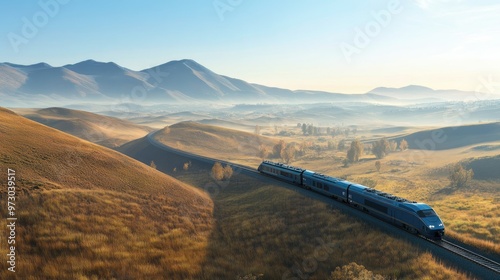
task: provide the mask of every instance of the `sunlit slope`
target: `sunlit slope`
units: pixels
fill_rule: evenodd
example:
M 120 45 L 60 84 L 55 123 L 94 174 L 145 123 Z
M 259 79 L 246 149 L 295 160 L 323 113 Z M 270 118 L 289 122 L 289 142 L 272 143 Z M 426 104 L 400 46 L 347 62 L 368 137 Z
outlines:
M 500 141 L 500 122 L 493 123 L 447 127 L 436 129 L 422 131 L 410 134 L 395 140 L 399 141 L 403 138 L 407 140 L 410 149 L 435 150 L 442 150 L 463 147 L 483 143 Z
M 151 128 L 135 124 L 124 120 L 83 111 L 63 108 L 46 108 L 48 109 L 34 110 L 23 115 L 28 118 L 38 122 L 65 132 L 86 140 L 108 147 L 116 147 L 132 140 L 142 137 L 152 130 Z
M 155 139 L 171 147 L 198 154 L 224 160 L 229 160 L 238 163 L 257 166 L 260 162 L 258 154 L 260 144 L 271 148 L 278 140 L 250 133 L 237 130 L 202 124 L 194 122 L 181 122 L 161 130 L 155 134 Z
M 19 256 L 16 268 L 17 279 L 26 279 L 30 276 L 39 279 L 185 279 L 198 273 L 206 252 L 207 239 L 213 224 L 212 217 L 213 205 L 209 197 L 200 191 L 119 153 L 60 132 L 19 116 L 0 107 L 0 166 L 3 174 L 0 178 L 0 186 L 6 186 L 6 168 L 16 169 L 17 197 L 17 212 L 18 222 L 16 247 Z M 2 268 L 0 279 L 10 279 L 11 272 Z M 7 187 L 2 187 L 0 191 L 0 201 L 5 202 Z M 6 207 L 0 207 L 1 217 L 6 217 Z M 1 228 L 0 236 L 7 236 L 6 228 Z M 6 252 L 6 242 L 1 242 L 1 251 Z

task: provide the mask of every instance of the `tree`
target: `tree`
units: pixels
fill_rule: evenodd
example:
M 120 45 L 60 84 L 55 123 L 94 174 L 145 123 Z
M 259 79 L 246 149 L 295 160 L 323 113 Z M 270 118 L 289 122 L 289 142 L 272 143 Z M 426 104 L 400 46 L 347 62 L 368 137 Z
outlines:
M 298 145 L 298 149 L 296 146 L 296 153 L 300 156 L 304 156 L 306 154 L 306 150 L 308 146 L 308 143 L 304 141 L 302 142 Z
M 362 156 L 364 147 L 363 148 L 363 144 L 357 139 L 353 141 L 352 140 L 350 148 L 347 153 L 347 157 L 349 161 L 349 162 L 353 163 L 354 162 L 358 162 L 360 157 Z
M 343 139 L 339 141 L 338 146 L 338 150 L 341 151 L 345 150 L 345 140 Z
M 276 158 L 280 158 L 281 156 L 281 151 L 286 148 L 286 144 L 284 140 L 280 140 L 273 148 L 273 156 Z
M 308 135 L 313 135 L 314 131 L 314 127 L 311 123 L 309 126 L 308 124 L 307 131 Z
M 375 163 L 375 165 L 377 172 L 380 172 L 381 166 L 381 162 L 377 160 Z
M 389 141 L 390 148 L 390 152 L 395 152 L 397 149 L 398 145 L 396 141 L 392 140 L 393 141 Z
M 384 280 L 383 276 L 378 274 L 374 274 L 373 272 L 366 269 L 363 265 L 359 265 L 355 262 L 351 262 L 350 264 L 340 267 L 336 267 L 335 271 L 332 272 L 329 280 Z
M 157 167 L 155 163 L 153 162 L 155 161 L 151 161 L 150 166 L 152 168 L 157 169 Z
M 457 163 L 450 168 L 450 172 L 449 176 L 450 182 L 451 187 L 457 189 L 467 187 L 472 179 L 474 175 L 474 173 L 472 169 L 466 169 L 459 163 Z
M 267 148 L 264 144 L 260 144 L 262 145 L 259 145 L 258 155 L 260 159 L 264 160 L 268 157 L 270 153 L 268 147 Z
M 404 139 L 402 139 L 399 144 L 399 147 L 401 151 L 404 151 L 408 149 L 408 142 Z
M 287 164 L 291 163 L 294 159 L 296 150 L 294 145 L 288 145 L 287 147 L 282 150 L 280 156 L 283 161 Z
M 343 162 L 343 167 L 348 167 L 350 162 L 348 158 L 344 158 L 342 162 Z
M 184 171 L 188 171 L 189 168 L 191 164 L 191 162 L 187 162 L 183 164 L 183 169 Z
M 307 133 L 307 127 L 306 123 L 303 123 L 302 125 L 302 129 L 303 135 L 306 135 Z
M 373 144 L 372 151 L 378 159 L 384 158 L 389 152 L 390 150 L 390 144 L 388 140 L 384 138 L 374 143 Z
M 224 169 L 221 164 L 220 162 L 216 162 L 213 166 L 211 171 L 211 175 L 215 180 L 219 181 L 223 180 L 224 176 Z
M 231 166 L 227 164 L 223 169 L 223 179 L 225 180 L 229 180 L 232 176 L 233 174 L 233 170 Z

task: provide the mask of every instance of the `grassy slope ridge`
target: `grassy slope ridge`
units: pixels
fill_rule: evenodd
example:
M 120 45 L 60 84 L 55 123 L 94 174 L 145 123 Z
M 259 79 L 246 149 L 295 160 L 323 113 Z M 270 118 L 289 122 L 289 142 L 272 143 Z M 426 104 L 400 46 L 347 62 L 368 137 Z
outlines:
M 493 123 L 472 125 L 467 125 L 452 127 L 447 127 L 436 129 L 422 131 L 410 134 L 396 139 L 398 142 L 404 138 L 408 143 L 410 149 L 440 150 L 457 148 L 482 143 L 500 141 L 500 122 Z
M 475 246 L 500 254 L 500 215 L 498 184 L 498 165 L 499 141 L 481 138 L 488 134 L 496 140 L 500 134 L 497 130 L 499 123 L 479 125 L 467 125 L 462 127 L 442 128 L 448 139 L 438 146 L 452 146 L 459 142 L 464 147 L 449 149 L 425 150 L 411 149 L 406 151 L 391 153 L 380 161 L 382 165 L 381 171 L 377 172 L 375 167 L 376 157 L 371 154 L 365 154 L 360 161 L 345 168 L 341 160 L 346 156 L 345 150 L 328 150 L 325 143 L 318 140 L 324 136 L 316 137 L 297 136 L 301 130 L 295 127 L 289 128 L 296 136 L 281 138 L 287 142 L 312 142 L 323 147 L 320 153 L 307 148 L 305 156 L 295 158 L 292 165 L 335 176 L 347 176 L 350 181 L 365 184 L 371 182 L 375 183 L 377 189 L 410 199 L 424 202 L 434 207 L 446 224 L 448 235 Z M 450 165 L 462 161 L 467 168 L 472 168 L 476 174 L 469 188 L 456 190 L 451 189 L 448 177 Z M 169 133 L 164 133 L 162 141 L 170 145 L 174 137 L 179 137 L 176 133 L 184 131 L 175 127 L 189 127 L 191 137 L 206 134 L 206 126 L 190 123 L 181 123 L 172 126 Z M 245 159 L 245 155 L 238 150 L 234 155 L 224 155 L 226 159 L 231 157 L 240 159 L 240 162 L 246 165 L 257 166 L 260 160 L 249 156 Z M 226 146 L 214 144 L 206 146 L 202 154 L 222 158 L 218 155 Z M 192 139 L 184 140 L 180 138 L 178 143 L 184 143 L 181 149 L 198 153 L 193 145 L 197 141 Z M 413 135 L 431 135 L 432 131 L 424 131 Z M 474 135 L 463 134 L 463 131 L 470 132 L 475 131 Z M 333 140 L 337 143 L 342 137 L 336 136 Z M 236 135 L 241 132 L 233 131 Z M 196 132 L 196 127 L 201 130 Z
M 95 143 L 108 147 L 116 147 L 125 143 L 143 136 L 152 130 L 151 128 L 139 125 L 120 119 L 82 111 L 55 107 L 28 112 L 24 116 L 35 121 L 57 129 L 89 141 Z
M 263 279 L 320 279 L 326 279 L 334 268 L 354 261 L 377 273 L 389 276 L 393 279 L 467 279 L 465 276 L 443 265 L 431 255 L 389 234 L 384 233 L 324 203 L 297 192 L 298 188 L 263 177 L 252 177 L 236 172 L 229 181 L 217 182 L 209 175 L 211 165 L 193 159 L 189 170 L 183 170 L 181 165 L 189 159 L 156 148 L 144 138 L 122 145 L 121 151 L 143 162 L 154 160 L 158 168 L 211 193 L 213 198 L 215 223 L 209 239 L 206 256 L 199 279 L 237 279 L 238 275 L 263 274 Z M 332 245 L 330 250 L 320 244 Z
M 277 140 L 251 133 L 225 128 L 193 122 L 181 122 L 164 129 L 155 134 L 155 139 L 171 147 L 185 150 L 197 154 L 224 160 L 229 160 L 236 163 L 243 163 L 246 165 L 253 165 L 257 166 L 261 160 L 257 157 L 259 146 L 262 144 L 268 147 L 272 147 L 277 141 Z
M 200 191 L 119 153 L 60 132 L 19 116 L 10 111 L 0 108 L 0 164 L 2 171 L 0 186 L 6 186 L 6 168 L 16 169 L 18 220 L 16 247 L 19 257 L 16 268 L 19 279 L 26 279 L 30 276 L 37 276 L 33 279 L 72 279 L 90 277 L 106 278 L 165 279 L 187 278 L 198 273 L 205 254 L 207 239 L 213 225 L 212 217 L 213 203 L 207 195 Z M 0 279 L 7 279 L 7 271 L 5 261 L 0 274 Z M 0 189 L 0 201 L 5 202 L 7 187 Z M 0 207 L 1 217 L 6 217 L 6 207 Z M 1 251 L 6 252 L 6 242 L 1 242 Z M 7 236 L 6 228 L 1 228 L 0 235 Z

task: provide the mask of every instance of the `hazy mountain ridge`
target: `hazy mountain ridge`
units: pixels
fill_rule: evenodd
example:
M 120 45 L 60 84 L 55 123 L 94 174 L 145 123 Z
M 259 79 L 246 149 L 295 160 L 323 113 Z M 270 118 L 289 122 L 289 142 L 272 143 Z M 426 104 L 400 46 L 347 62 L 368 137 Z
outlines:
M 453 90 L 434 90 L 427 87 L 411 85 L 401 88 L 376 88 L 364 94 L 346 94 L 307 90 L 292 90 L 265 86 L 218 74 L 193 60 L 184 59 L 169 62 L 147 69 L 136 71 L 123 67 L 113 62 L 101 62 L 89 60 L 57 67 L 42 62 L 31 65 L 20 65 L 6 62 L 0 64 L 0 97 L 6 106 L 29 103 L 33 106 L 49 102 L 67 103 L 72 102 L 93 102 L 97 101 L 112 102 L 124 102 L 124 98 L 131 97 L 143 102 L 159 102 L 188 103 L 209 101 L 235 103 L 302 103 L 325 102 L 357 102 L 393 104 L 415 102 L 457 101 L 465 99 L 473 100 L 476 93 Z

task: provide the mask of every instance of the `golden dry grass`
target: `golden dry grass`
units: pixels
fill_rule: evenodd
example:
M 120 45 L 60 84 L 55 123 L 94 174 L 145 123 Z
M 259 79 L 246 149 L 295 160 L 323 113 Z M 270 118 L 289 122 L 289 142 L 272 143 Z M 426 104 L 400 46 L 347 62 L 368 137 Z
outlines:
M 39 110 L 33 109 L 18 109 L 23 116 L 43 124 L 57 129 L 94 143 L 113 148 L 121 145 L 125 143 L 144 136 L 153 129 L 123 120 L 83 111 L 63 108 L 48 108 Z
M 260 144 L 271 147 L 278 142 L 275 139 L 237 130 L 208 125 L 192 122 L 181 122 L 161 130 L 155 134 L 155 139 L 171 147 L 187 151 L 201 155 L 229 161 L 236 163 L 258 165 L 261 161 L 258 156 L 258 152 Z
M 214 196 L 216 225 L 207 248 L 207 257 L 202 267 L 202 279 L 234 279 L 238 276 L 249 275 L 263 275 L 263 279 L 296 279 L 292 277 L 309 277 L 306 279 L 326 279 L 335 268 L 353 262 L 364 265 L 369 270 L 393 279 L 468 279 L 464 275 L 436 260 L 432 255 L 388 234 L 374 228 L 330 206 L 297 193 L 292 189 L 283 188 L 265 180 L 257 180 L 237 173 L 228 184 L 220 186 Z M 201 188 L 214 183 L 207 172 L 187 172 L 178 178 Z
M 15 275 L 5 269 L 0 272 L 1 279 L 73 279 L 188 279 L 199 275 L 202 263 L 205 259 L 209 235 L 213 226 L 212 216 L 213 204 L 210 198 L 204 193 L 119 153 L 68 135 L 26 119 L 0 107 L 0 165 L 2 169 L 11 168 L 16 170 L 18 217 L 16 248 L 19 256 Z M 3 170 L 0 178 L 2 206 L 6 200 L 6 175 Z M 6 207 L 0 207 L 0 216 L 6 217 Z M 1 237 L 8 235 L 5 227 L 0 230 Z M 6 242 L 1 242 L 1 251 L 6 253 Z
M 365 155 L 361 157 L 361 161 L 345 168 L 341 160 L 346 156 L 345 151 L 331 150 L 326 149 L 327 141 L 331 140 L 337 143 L 343 136 L 334 138 L 326 137 L 302 136 L 299 128 L 282 128 L 297 134 L 291 137 L 274 137 L 273 142 L 282 139 L 289 143 L 294 142 L 300 143 L 307 142 L 319 145 L 325 149 L 318 153 L 309 149 L 304 156 L 296 158 L 292 164 L 319 172 L 339 177 L 348 177 L 349 180 L 363 183 L 366 179 L 377 183 L 376 188 L 385 191 L 414 200 L 424 202 L 434 207 L 445 223 L 448 235 L 469 244 L 500 254 L 500 185 L 498 181 L 473 180 L 472 187 L 461 190 L 450 190 L 447 168 L 450 164 L 472 158 L 478 158 L 499 155 L 499 150 L 490 147 L 500 147 L 500 143 L 494 142 L 479 145 L 475 144 L 454 149 L 435 151 L 428 151 L 410 150 L 392 153 L 385 158 L 381 160 L 382 165 L 381 172 L 377 172 L 375 166 L 375 155 Z M 161 139 L 169 145 L 173 145 L 177 141 L 184 144 L 176 146 L 184 150 L 218 158 L 225 148 L 227 141 L 222 145 L 217 145 L 217 140 L 203 147 L 203 151 L 195 147 L 198 143 L 196 139 L 191 139 L 181 142 L 187 135 L 194 138 L 198 135 L 204 135 L 208 133 L 205 126 L 199 125 L 190 125 L 189 134 L 175 135 L 180 130 L 172 129 L 169 134 L 164 134 Z M 255 158 L 249 151 L 234 149 L 225 151 L 224 158 L 236 158 L 238 162 L 256 168 L 260 160 Z M 245 135 L 238 131 L 222 129 L 227 135 L 224 139 L 230 139 L 231 133 L 235 135 Z M 364 132 L 360 132 L 361 139 L 369 139 L 380 137 Z M 263 127 L 263 131 L 272 131 L 272 129 Z M 416 131 L 408 128 L 407 131 Z M 173 141 L 168 139 L 178 139 Z

